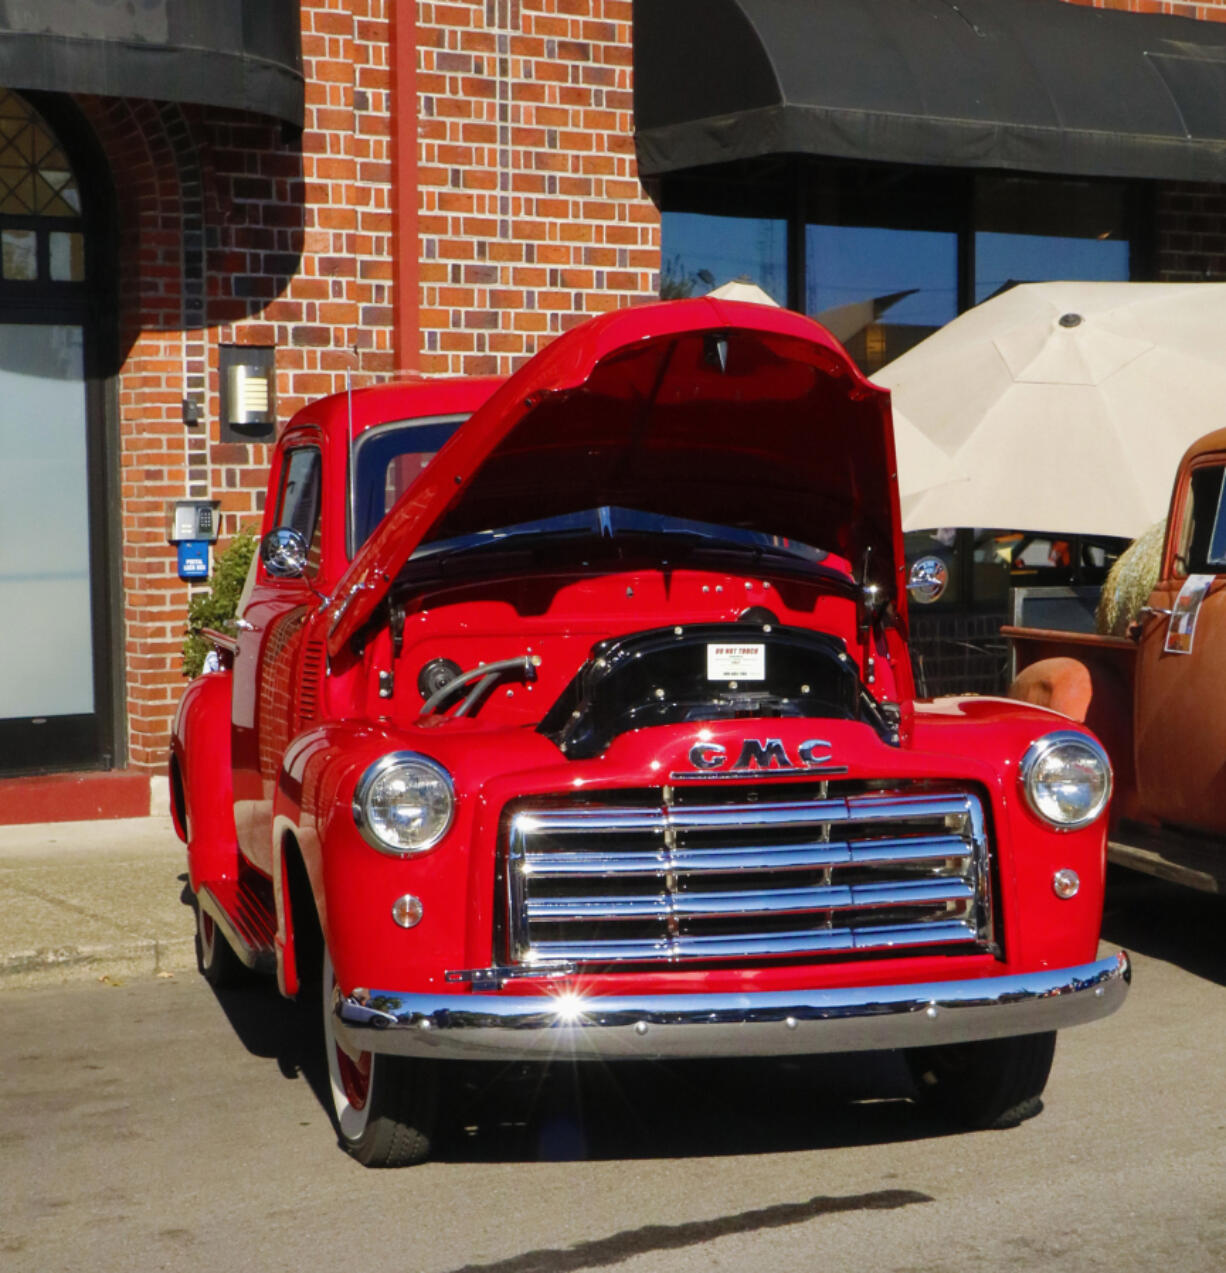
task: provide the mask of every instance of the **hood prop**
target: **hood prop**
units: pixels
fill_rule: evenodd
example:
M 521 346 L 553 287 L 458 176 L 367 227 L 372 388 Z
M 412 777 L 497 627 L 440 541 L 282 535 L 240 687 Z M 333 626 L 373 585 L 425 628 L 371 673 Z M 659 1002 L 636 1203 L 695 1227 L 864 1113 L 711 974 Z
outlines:
M 877 634 L 881 615 L 885 602 L 884 589 L 869 580 L 873 549 L 869 545 L 864 552 L 860 581 L 858 634 L 863 646 L 864 681 L 868 686 L 875 683 L 874 639 Z
M 713 366 L 718 366 L 722 374 L 727 373 L 729 339 L 726 333 L 708 333 L 704 338 L 704 361 Z

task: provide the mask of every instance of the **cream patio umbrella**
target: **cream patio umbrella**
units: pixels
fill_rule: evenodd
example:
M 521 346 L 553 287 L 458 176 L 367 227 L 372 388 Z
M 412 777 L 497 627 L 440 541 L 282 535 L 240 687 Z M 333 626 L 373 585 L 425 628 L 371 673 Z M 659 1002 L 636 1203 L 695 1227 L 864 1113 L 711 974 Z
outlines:
M 952 483 L 967 483 L 969 479 L 948 456 L 902 413 L 895 402 L 892 409 L 900 501 L 904 527 L 908 530 L 913 529 L 910 513 L 920 505 L 926 496 Z
M 906 431 L 899 430 L 900 487 L 924 490 L 903 500 L 905 530 L 949 526 L 987 526 L 1133 537 L 1166 515 L 1172 479 L 1181 454 L 1194 439 L 1222 424 L 1226 409 L 1226 284 L 1168 284 L 1057 282 L 1019 285 L 970 310 L 879 371 L 872 379 L 892 390 L 895 407 L 936 450 L 908 445 Z M 908 481 L 910 464 L 922 465 L 922 482 Z
M 760 286 L 745 279 L 738 279 L 725 283 L 706 294 L 717 299 L 762 304 L 778 308 L 778 303 Z
M 829 308 L 812 316 L 837 339 L 845 344 L 894 305 L 913 294 L 916 289 L 909 289 Z M 725 283 L 706 294 L 714 298 L 763 304 L 778 307 L 778 303 L 761 287 L 745 278 L 741 278 Z

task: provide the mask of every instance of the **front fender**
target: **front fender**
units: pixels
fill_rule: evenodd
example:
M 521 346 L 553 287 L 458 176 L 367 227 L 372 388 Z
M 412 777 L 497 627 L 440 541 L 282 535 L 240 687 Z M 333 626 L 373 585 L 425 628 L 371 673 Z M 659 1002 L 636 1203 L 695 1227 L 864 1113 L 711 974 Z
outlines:
M 379 852 L 364 840 L 352 818 L 353 790 L 366 767 L 389 752 L 413 747 L 414 740 L 390 723 L 357 720 L 326 723 L 298 736 L 287 750 L 275 800 L 274 882 L 278 888 L 278 935 L 282 985 L 288 991 L 298 981 L 293 936 L 294 909 L 288 903 L 290 874 L 284 861 L 288 836 L 295 840 L 319 922 L 341 985 L 373 984 L 379 975 L 397 976 L 406 984 L 433 986 L 442 967 L 464 967 L 470 885 L 469 870 L 473 801 L 459 789 L 456 819 L 442 847 L 416 857 L 403 858 Z M 426 920 L 409 932 L 392 921 L 392 904 L 406 892 L 428 899 Z
M 180 833 L 187 843 L 190 886 L 196 892 L 203 883 L 234 880 L 237 876 L 238 852 L 233 807 L 230 740 L 231 707 L 229 670 L 199 676 L 185 690 L 176 715 L 171 737 L 171 781 L 179 783 L 183 806 L 176 811 L 176 820 L 182 822 Z
M 1078 657 L 1062 656 L 1050 657 L 1031 663 L 1022 670 L 1007 691 L 1010 698 L 1061 712 L 1091 730 L 1107 748 L 1116 777 L 1115 819 L 1139 816 L 1141 811 L 1136 796 L 1136 777 L 1134 757 L 1132 665 L 1118 658 L 1102 657 L 1090 649 L 1074 651 Z
M 995 827 L 995 848 L 1004 913 L 1004 951 L 1011 968 L 1021 971 L 1082 964 L 1095 959 L 1100 934 L 1105 882 L 1108 812 L 1088 826 L 1074 830 L 1057 829 L 1039 818 L 1026 803 L 1020 781 L 1020 762 L 1031 744 L 1048 732 L 1078 728 L 1067 717 L 1052 710 L 1009 699 L 974 697 L 941 699 L 916 706 L 915 748 L 931 756 L 959 757 L 958 768 L 977 778 L 990 793 Z M 1056 871 L 1074 869 L 1082 884 L 1071 900 L 1057 896 L 1052 885 Z

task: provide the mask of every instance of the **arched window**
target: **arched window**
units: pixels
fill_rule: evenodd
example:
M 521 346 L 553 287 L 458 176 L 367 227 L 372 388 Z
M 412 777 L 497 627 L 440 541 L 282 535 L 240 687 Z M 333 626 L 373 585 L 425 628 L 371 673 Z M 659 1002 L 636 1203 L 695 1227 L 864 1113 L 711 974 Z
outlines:
M 81 284 L 86 278 L 85 239 L 80 189 L 75 174 L 57 138 L 28 103 L 9 90 L 0 90 L 0 279 L 5 284 Z

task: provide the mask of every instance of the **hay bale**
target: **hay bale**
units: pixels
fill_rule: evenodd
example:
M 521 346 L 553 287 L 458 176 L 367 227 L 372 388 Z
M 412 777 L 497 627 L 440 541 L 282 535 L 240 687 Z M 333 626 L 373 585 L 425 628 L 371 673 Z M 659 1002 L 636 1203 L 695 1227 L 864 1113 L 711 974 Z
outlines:
M 1164 520 L 1153 525 L 1132 542 L 1112 566 L 1102 590 L 1096 613 L 1096 627 L 1099 634 L 1118 636 L 1126 635 L 1129 624 L 1137 620 L 1158 579 L 1166 526 Z

